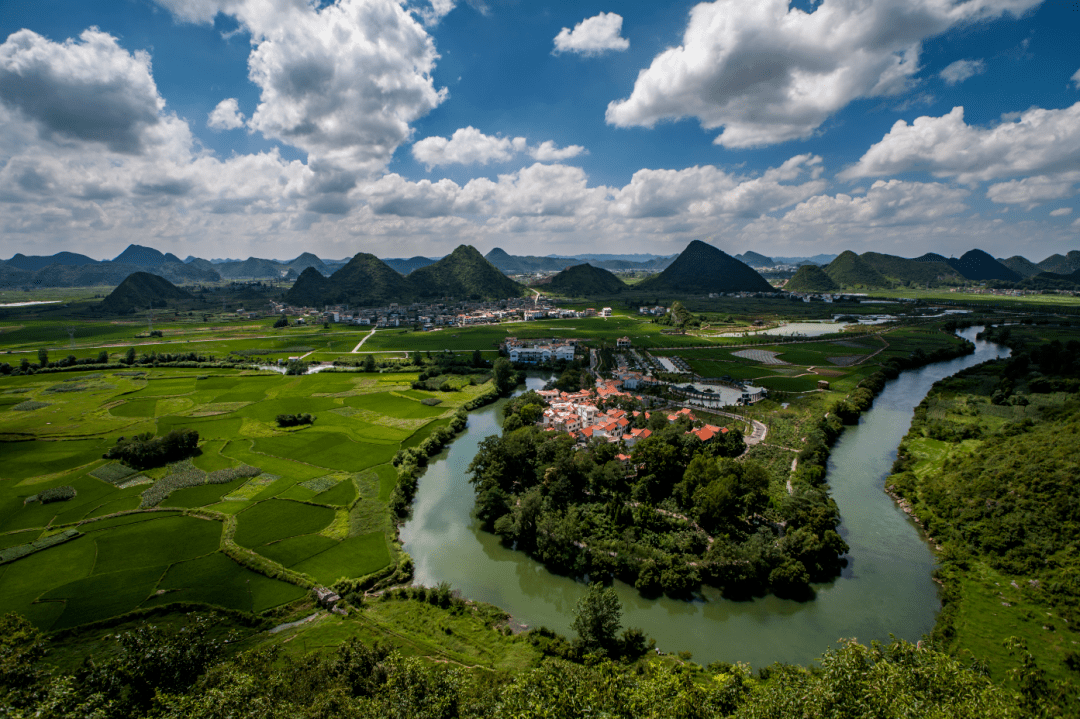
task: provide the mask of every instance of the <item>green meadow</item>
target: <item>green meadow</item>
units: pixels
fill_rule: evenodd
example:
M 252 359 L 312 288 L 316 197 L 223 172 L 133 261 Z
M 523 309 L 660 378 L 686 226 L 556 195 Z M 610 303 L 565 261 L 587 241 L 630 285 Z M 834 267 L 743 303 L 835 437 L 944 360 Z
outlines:
M 18 611 L 43 628 L 56 631 L 174 602 L 198 603 L 257 613 L 306 597 L 310 586 L 366 576 L 398 561 L 401 554 L 387 502 L 397 476 L 390 461 L 400 448 L 416 445 L 470 399 L 488 390 L 487 385 L 467 386 L 456 392 L 412 391 L 413 373 L 329 373 L 293 376 L 251 370 L 149 368 L 26 375 L 0 378 L 0 613 Z M 175 465 L 137 471 L 101 456 L 120 438 L 148 432 L 160 437 L 177 428 L 199 432 L 199 455 Z M 277 414 L 314 413 L 313 425 L 282 429 L 276 425 Z M 40 492 L 70 486 L 74 495 L 60 501 L 37 502 Z M 436 407 L 421 403 L 431 396 L 443 400 Z M 143 497 L 153 490 L 156 505 Z

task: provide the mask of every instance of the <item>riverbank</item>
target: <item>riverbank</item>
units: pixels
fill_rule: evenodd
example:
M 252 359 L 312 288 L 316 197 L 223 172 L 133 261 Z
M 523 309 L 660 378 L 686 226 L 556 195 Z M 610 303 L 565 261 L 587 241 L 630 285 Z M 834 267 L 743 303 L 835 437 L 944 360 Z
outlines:
M 706 590 L 702 599 L 690 602 L 666 598 L 644 599 L 633 587 L 617 581 L 613 585 L 624 608 L 624 625 L 641 627 L 665 652 L 690 651 L 697 662 L 746 661 L 757 667 L 775 662 L 809 663 L 840 636 L 887 640 L 890 634 L 915 642 L 932 629 L 939 606 L 937 586 L 931 576 L 937 562 L 914 524 L 882 491 L 899 443 L 909 425 L 914 408 L 936 380 L 1007 351 L 989 343 L 976 341 L 974 354 L 904 373 L 887 385 L 858 423 L 847 427 L 830 452 L 826 477 L 841 513 L 840 534 L 850 546 L 848 565 L 834 581 L 814 586 L 816 599 L 802 603 L 770 596 L 738 602 L 723 599 L 718 592 Z M 495 604 L 529 627 L 547 626 L 563 634 L 571 634 L 572 607 L 584 593 L 584 584 L 548 572 L 540 563 L 501 545 L 497 537 L 481 530 L 472 516 L 473 493 L 465 472 L 481 440 L 501 429 L 500 402 L 470 414 L 468 428 L 445 452 L 434 458 L 420 482 L 411 518 L 401 529 L 403 548 L 413 557 L 416 583 L 434 586 L 445 580 L 467 598 Z M 529 389 L 543 387 L 543 378 L 529 377 Z M 967 329 L 961 335 L 973 340 L 975 332 Z

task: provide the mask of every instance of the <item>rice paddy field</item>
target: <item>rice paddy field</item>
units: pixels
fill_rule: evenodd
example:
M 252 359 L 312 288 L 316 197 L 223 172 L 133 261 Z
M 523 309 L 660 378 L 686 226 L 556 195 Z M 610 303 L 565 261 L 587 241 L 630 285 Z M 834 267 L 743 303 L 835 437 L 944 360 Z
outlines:
M 328 373 L 294 376 L 248 370 L 149 368 L 0 377 L 0 612 L 17 611 L 47 630 L 65 629 L 164 604 L 193 602 L 258 613 L 305 597 L 308 585 L 364 576 L 396 562 L 401 555 L 387 503 L 397 475 L 390 461 L 400 448 L 418 444 L 465 402 L 489 389 L 486 385 L 466 386 L 452 393 L 411 390 L 414 373 Z M 193 429 L 199 433 L 199 455 L 178 464 L 138 471 L 101 456 L 120 438 L 148 432 L 160 436 L 174 429 Z M 313 425 L 282 429 L 276 423 L 277 414 L 314 413 Z M 39 501 L 51 492 L 65 496 L 58 501 Z M 429 397 L 442 400 L 436 407 L 420 402 Z M 254 557 L 254 561 L 237 561 L 238 553 Z M 284 581 L 300 575 L 304 582 Z

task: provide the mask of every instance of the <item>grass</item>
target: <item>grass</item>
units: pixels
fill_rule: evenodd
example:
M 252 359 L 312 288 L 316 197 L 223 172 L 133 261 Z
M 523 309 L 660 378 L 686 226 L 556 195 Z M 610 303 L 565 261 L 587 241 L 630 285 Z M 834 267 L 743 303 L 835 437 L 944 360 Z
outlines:
M 290 537 L 318 532 L 328 525 L 334 519 L 334 511 L 329 508 L 310 505 L 288 500 L 272 499 L 253 506 L 238 515 L 239 522 L 235 538 L 237 543 L 248 548 L 255 548 L 265 544 Z
M 255 451 L 282 457 L 294 458 L 302 462 L 319 467 L 349 471 L 356 471 L 390 461 L 398 448 L 398 444 L 375 445 L 358 443 L 344 437 L 339 433 L 319 433 L 307 431 L 281 437 L 255 440 Z
M 163 566 L 152 566 L 94 575 L 67 583 L 44 593 L 43 600 L 64 600 L 65 608 L 51 628 L 60 629 L 108 618 L 138 608 L 152 593 L 165 570 Z
M 208 555 L 172 565 L 158 585 L 158 589 L 166 592 L 146 601 L 147 606 L 172 602 L 202 602 L 207 604 L 245 611 L 261 611 L 299 598 L 307 594 L 303 588 L 268 578 L 244 568 L 220 552 L 215 552 Z
M 342 506 L 348 507 L 357 497 L 357 491 L 352 481 L 347 479 L 339 483 L 333 487 L 322 492 L 314 496 L 313 501 L 322 504 Z
M 0 453 L 5 459 L 0 465 L 0 477 L 7 479 L 25 479 L 30 477 L 56 473 L 85 465 L 100 459 L 107 445 L 99 439 L 87 439 L 83 440 L 53 441 L 0 442 Z
M 173 516 L 158 521 L 137 523 L 122 527 L 116 527 L 95 537 L 97 556 L 93 569 L 94 574 L 108 573 L 143 567 L 160 567 L 217 551 L 223 526 L 218 522 L 183 516 Z
M 367 534 L 347 538 L 290 568 L 310 575 L 320 582 L 326 584 L 332 583 L 341 577 L 360 577 L 387 566 L 391 562 L 383 532 L 374 532 Z

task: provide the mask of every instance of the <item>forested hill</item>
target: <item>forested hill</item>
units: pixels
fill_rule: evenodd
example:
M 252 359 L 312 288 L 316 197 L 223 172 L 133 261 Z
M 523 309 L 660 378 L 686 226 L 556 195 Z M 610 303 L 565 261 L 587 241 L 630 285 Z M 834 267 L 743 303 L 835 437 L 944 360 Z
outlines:
M 127 314 L 143 309 L 166 307 L 171 301 L 193 298 L 190 293 L 177 287 L 162 277 L 144 272 L 135 272 L 130 275 L 106 297 L 100 303 L 101 310 L 115 314 Z
M 580 297 L 615 294 L 627 288 L 626 284 L 611 272 L 588 264 L 581 264 L 566 268 L 553 277 L 549 282 L 537 287 L 565 295 Z
M 953 651 L 969 651 L 988 661 L 995 677 L 1017 666 L 1002 644 L 1010 635 L 1025 638 L 1031 652 L 1054 681 L 1080 678 L 1075 672 L 1080 666 L 1080 545 L 1080 354 L 1080 331 L 1009 327 L 991 332 L 992 336 L 1017 348 L 1012 358 L 985 363 L 938 382 L 917 409 L 911 429 L 903 442 L 888 486 L 922 522 L 928 534 L 942 547 L 943 608 L 934 635 Z M 1069 717 L 1080 714 L 1080 703 L 1072 702 Z
M 658 274 L 640 281 L 634 288 L 642 290 L 697 293 L 726 292 L 772 292 L 776 291 L 762 276 L 749 266 L 713 246 L 695 239 L 684 250 L 668 267 Z

